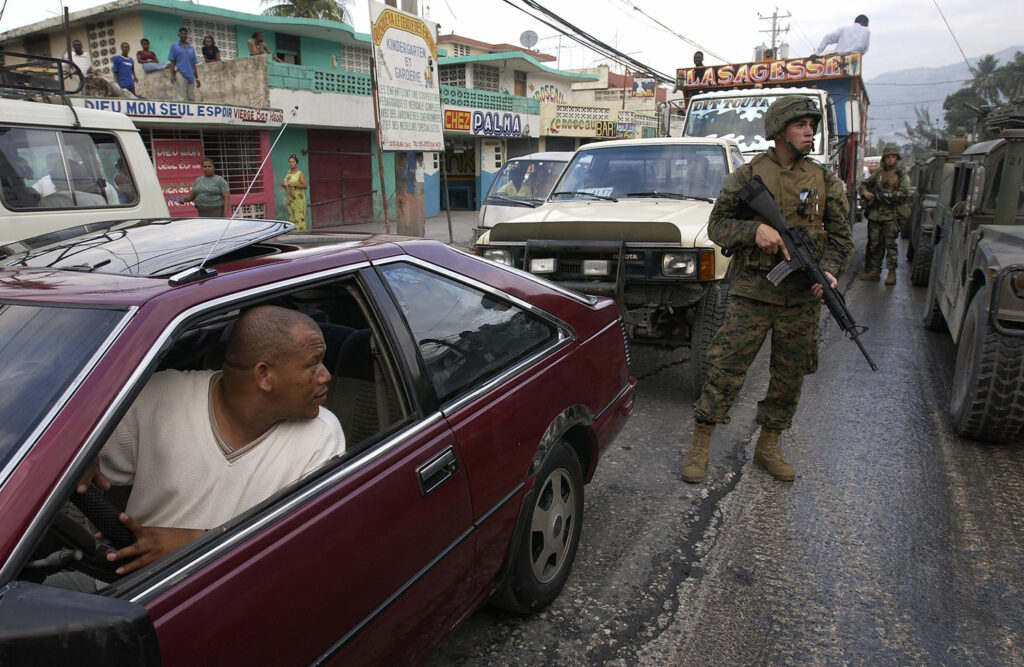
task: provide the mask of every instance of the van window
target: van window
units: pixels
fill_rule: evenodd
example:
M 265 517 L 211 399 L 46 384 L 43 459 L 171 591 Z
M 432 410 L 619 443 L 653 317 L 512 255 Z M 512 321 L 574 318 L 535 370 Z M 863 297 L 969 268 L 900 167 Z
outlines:
M 0 129 L 0 181 L 3 185 L 0 197 L 8 210 L 102 208 L 133 205 L 139 201 L 138 190 L 121 149 L 114 135 L 95 132 L 80 132 L 8 127 Z

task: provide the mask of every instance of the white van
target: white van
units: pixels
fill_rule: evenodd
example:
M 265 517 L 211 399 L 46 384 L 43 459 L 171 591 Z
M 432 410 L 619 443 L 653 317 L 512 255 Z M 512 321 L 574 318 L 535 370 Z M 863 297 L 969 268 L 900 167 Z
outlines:
M 168 217 L 168 209 L 154 168 L 138 131 L 128 117 L 118 113 L 85 109 L 71 109 L 67 105 L 7 99 L 0 100 L 0 245 L 90 223 L 120 219 Z

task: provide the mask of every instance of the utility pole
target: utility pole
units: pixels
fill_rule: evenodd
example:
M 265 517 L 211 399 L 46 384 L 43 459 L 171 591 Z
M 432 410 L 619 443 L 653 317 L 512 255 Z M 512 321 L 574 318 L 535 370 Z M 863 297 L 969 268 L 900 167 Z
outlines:
M 778 41 L 778 36 L 789 31 L 789 26 L 782 28 L 778 26 L 779 19 L 791 18 L 791 14 L 787 12 L 785 15 L 779 15 L 777 6 L 771 16 L 763 16 L 758 12 L 758 19 L 766 21 L 770 20 L 772 25 L 770 30 L 762 30 L 759 32 L 771 32 L 771 48 L 773 58 L 778 58 L 779 54 L 777 48 Z

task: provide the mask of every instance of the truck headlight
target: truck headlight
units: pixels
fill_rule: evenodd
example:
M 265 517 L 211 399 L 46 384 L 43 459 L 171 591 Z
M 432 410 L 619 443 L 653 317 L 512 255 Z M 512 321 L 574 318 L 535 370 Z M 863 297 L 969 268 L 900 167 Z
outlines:
M 1024 271 L 1012 273 L 1010 279 L 1011 288 L 1017 297 L 1024 299 Z
M 504 265 L 512 266 L 512 254 L 510 250 L 500 249 L 484 249 L 481 254 L 482 257 Z
M 554 273 L 556 265 L 556 261 L 555 258 L 538 258 L 534 259 L 531 259 L 529 269 L 530 273 L 539 274 L 547 274 Z
M 662 257 L 662 273 L 666 276 L 695 276 L 697 268 L 697 258 L 695 254 L 690 252 L 684 253 L 665 253 Z

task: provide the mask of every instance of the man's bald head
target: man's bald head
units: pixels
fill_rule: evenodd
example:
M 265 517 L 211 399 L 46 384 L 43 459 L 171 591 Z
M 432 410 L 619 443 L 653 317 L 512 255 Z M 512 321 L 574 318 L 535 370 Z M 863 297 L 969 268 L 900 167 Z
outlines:
M 224 365 L 243 370 L 252 368 L 261 361 L 272 365 L 294 350 L 295 329 L 307 329 L 319 332 L 319 327 L 313 319 L 297 311 L 275 306 L 257 306 L 245 312 L 236 323 L 227 346 Z

